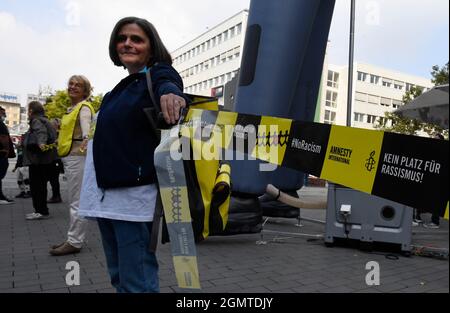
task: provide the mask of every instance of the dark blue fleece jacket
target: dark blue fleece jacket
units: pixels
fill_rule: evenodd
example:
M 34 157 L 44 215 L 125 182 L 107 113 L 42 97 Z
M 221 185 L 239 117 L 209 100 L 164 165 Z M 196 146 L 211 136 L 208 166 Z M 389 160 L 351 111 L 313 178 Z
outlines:
M 97 120 L 93 144 L 93 155 L 98 187 L 106 189 L 111 188 L 140 186 L 155 183 L 157 179 L 154 164 L 154 151 L 159 143 L 158 139 L 154 137 L 151 126 L 142 109 L 154 106 L 150 97 L 147 86 L 145 72 L 130 75 L 121 81 L 110 93 L 105 94 Z M 172 66 L 159 62 L 150 69 L 154 93 L 158 107 L 160 96 L 171 93 L 184 97 L 182 79 Z

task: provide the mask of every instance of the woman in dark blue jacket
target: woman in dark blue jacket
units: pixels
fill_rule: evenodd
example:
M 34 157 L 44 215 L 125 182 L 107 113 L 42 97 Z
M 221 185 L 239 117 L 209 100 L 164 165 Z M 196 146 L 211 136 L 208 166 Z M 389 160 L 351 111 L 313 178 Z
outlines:
M 123 66 L 129 74 L 110 92 L 104 98 L 97 118 L 95 131 L 89 143 L 80 202 L 80 215 L 97 219 L 112 283 L 118 292 L 159 292 L 158 265 L 155 255 L 149 249 L 151 231 L 157 192 L 155 169 L 153 163 L 153 155 L 158 142 L 144 113 L 145 108 L 159 106 L 167 123 L 174 124 L 178 120 L 180 108 L 187 106 L 182 90 L 182 79 L 172 66 L 172 59 L 153 25 L 146 20 L 134 17 L 128 17 L 119 21 L 112 32 L 109 49 L 111 59 L 116 66 Z M 148 90 L 146 75 L 149 70 L 154 94 L 155 104 Z

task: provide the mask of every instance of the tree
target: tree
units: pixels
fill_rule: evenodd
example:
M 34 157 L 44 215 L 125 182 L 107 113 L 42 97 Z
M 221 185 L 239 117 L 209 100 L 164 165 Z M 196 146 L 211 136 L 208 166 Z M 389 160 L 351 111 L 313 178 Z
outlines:
M 53 96 L 49 97 L 45 107 L 46 116 L 50 119 L 56 118 L 60 118 L 66 113 L 67 109 L 71 104 L 70 99 L 66 90 L 59 90 L 61 91 L 56 91 L 56 92 Z
M 398 116 L 398 115 L 392 112 L 385 112 L 383 122 L 378 121 L 374 126 L 376 128 L 385 131 L 398 133 L 412 135 L 416 135 L 418 131 L 423 131 L 430 136 L 436 133 L 442 133 L 447 139 L 448 135 L 448 131 L 437 125 L 422 122 L 412 119 Z M 441 68 L 437 65 L 433 66 L 431 74 L 432 77 L 431 82 L 436 86 L 450 83 L 449 82 L 449 62 Z M 410 90 L 405 93 L 402 100 L 404 104 L 408 103 L 423 93 L 423 88 L 414 85 Z M 386 125 L 388 120 L 391 122 L 389 126 Z
M 57 92 L 53 96 L 49 97 L 45 107 L 46 116 L 50 119 L 55 118 L 61 118 L 66 113 L 67 109 L 71 104 L 70 99 L 66 90 L 55 91 Z M 90 101 L 96 113 L 99 109 L 104 95 L 100 94 L 95 96 L 91 96 Z
M 438 65 L 433 66 L 431 74 L 433 78 L 432 79 L 432 83 L 436 86 L 442 85 L 449 84 L 449 62 L 446 62 L 448 63 L 441 68 L 440 69 Z

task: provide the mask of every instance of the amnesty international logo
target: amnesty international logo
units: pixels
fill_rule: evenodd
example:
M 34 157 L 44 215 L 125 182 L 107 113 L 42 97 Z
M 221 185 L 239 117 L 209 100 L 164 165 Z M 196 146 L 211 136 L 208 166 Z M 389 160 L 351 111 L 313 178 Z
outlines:
M 367 171 L 371 172 L 375 167 L 376 162 L 374 158 L 375 152 L 376 151 L 372 151 L 369 158 L 367 159 L 366 160 L 365 166 L 367 170 Z

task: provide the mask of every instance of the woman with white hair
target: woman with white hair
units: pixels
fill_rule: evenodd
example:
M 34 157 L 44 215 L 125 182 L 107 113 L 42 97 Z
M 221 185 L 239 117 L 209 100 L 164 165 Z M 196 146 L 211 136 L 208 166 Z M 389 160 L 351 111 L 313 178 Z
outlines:
M 66 113 L 62 118 L 58 138 L 58 155 L 62 158 L 68 189 L 68 202 L 70 206 L 70 223 L 66 241 L 60 244 L 52 246 L 50 254 L 56 256 L 71 254 L 80 252 L 85 239 L 88 225 L 88 221 L 78 215 L 81 185 L 82 185 L 87 143 L 89 133 L 94 110 L 88 99 L 90 97 L 92 88 L 88 79 L 81 75 L 74 75 L 69 80 L 67 89 L 71 104 Z

